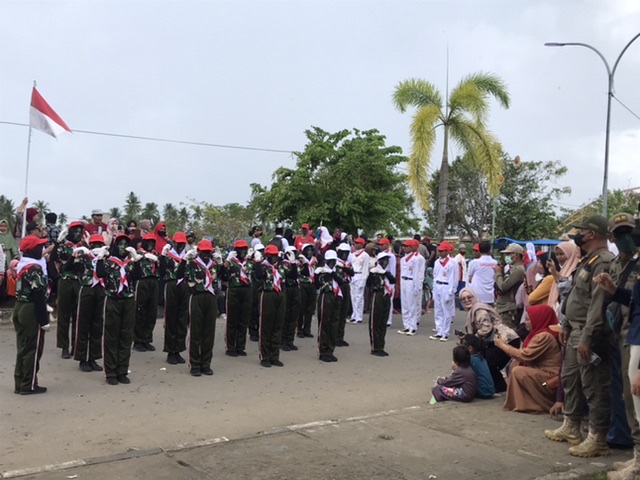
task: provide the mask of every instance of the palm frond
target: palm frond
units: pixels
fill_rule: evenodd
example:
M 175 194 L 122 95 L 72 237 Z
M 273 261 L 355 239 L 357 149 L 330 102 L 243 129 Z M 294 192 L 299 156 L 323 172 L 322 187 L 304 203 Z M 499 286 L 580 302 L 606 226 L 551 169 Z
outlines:
M 489 110 L 488 97 L 486 93 L 479 89 L 477 85 L 471 81 L 463 80 L 453 89 L 449 100 L 450 118 L 465 112 L 470 114 L 477 125 L 484 128 L 485 124 L 485 120 Z
M 492 73 L 479 72 L 467 76 L 459 83 L 457 88 L 466 83 L 472 83 L 481 92 L 485 95 L 493 96 L 503 108 L 508 109 L 510 105 L 510 95 L 504 82 L 500 77 Z
M 503 168 L 503 164 L 500 153 L 501 147 L 499 143 L 492 133 L 459 115 L 456 120 L 450 124 L 450 130 L 451 138 L 466 152 L 470 155 L 470 159 L 473 167 L 478 169 L 486 180 L 490 196 L 494 197 L 498 195 L 500 187 Z
M 435 131 L 436 125 L 441 113 L 441 109 L 439 105 L 433 104 L 427 104 L 419 109 L 416 113 L 411 124 L 412 151 L 408 161 L 408 182 L 420 206 L 425 210 L 430 210 L 430 194 L 428 186 L 427 170 L 431 159 L 432 150 L 435 143 L 436 136 Z
M 441 109 L 442 107 L 442 99 L 440 93 L 434 85 L 427 81 L 419 79 L 409 79 L 401 82 L 396 86 L 392 97 L 394 105 L 400 112 L 404 113 L 408 107 L 413 107 L 420 108 L 429 105 L 434 105 Z

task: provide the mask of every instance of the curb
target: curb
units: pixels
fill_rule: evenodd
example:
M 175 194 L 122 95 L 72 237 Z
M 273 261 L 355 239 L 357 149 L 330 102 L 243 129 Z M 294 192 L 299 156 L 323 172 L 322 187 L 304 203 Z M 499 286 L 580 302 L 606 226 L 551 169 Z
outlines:
M 372 414 L 345 418 L 316 421 L 303 424 L 294 424 L 287 426 L 273 428 L 253 434 L 232 439 L 221 437 L 193 442 L 188 442 L 165 447 L 160 447 L 145 449 L 139 449 L 131 448 L 126 451 L 102 456 L 73 460 L 61 463 L 0 472 L 0 479 L 18 478 L 29 475 L 70 469 L 78 467 L 94 465 L 150 456 L 166 453 L 173 453 L 200 447 L 209 446 L 223 443 L 234 442 L 298 431 L 310 428 L 353 422 L 382 417 L 419 410 L 421 406 L 410 406 L 405 408 L 389 410 Z

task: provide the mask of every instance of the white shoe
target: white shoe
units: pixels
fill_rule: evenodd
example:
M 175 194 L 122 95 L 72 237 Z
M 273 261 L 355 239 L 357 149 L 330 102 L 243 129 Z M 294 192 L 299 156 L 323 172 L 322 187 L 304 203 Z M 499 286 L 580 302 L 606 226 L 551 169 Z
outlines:
M 438 330 L 434 328 L 433 327 L 432 332 L 437 333 L 438 331 Z
M 441 340 L 442 338 L 442 336 L 440 335 L 433 335 L 429 337 L 432 340 Z
M 447 342 L 449 339 L 449 337 L 447 336 L 443 336 L 438 340 L 442 342 Z
M 362 320 L 358 320 L 360 321 L 355 321 L 352 323 L 358 324 L 362 324 Z
M 405 329 L 403 330 L 398 330 L 397 333 L 400 334 L 409 334 L 410 330 L 409 329 Z
M 409 330 L 406 334 L 406 335 L 411 336 L 412 336 L 416 335 L 417 331 L 415 330 Z

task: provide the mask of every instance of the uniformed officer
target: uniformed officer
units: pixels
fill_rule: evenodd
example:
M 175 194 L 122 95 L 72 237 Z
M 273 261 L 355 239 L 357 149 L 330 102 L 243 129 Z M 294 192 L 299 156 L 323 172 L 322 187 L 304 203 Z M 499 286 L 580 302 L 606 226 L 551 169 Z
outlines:
M 318 347 L 319 359 L 324 362 L 335 362 L 339 360 L 333 354 L 335 347 L 339 318 L 339 299 L 342 294 L 340 287 L 341 277 L 336 274 L 335 267 L 338 258 L 335 250 L 328 250 L 324 255 L 325 265 L 315 269 L 315 285 L 319 292 L 318 303 Z
M 299 275 L 300 293 L 300 309 L 297 326 L 297 338 L 313 338 L 314 336 L 311 332 L 311 328 L 312 318 L 316 309 L 317 293 L 315 283 L 315 269 L 317 265 L 317 260 L 314 254 L 314 245 L 309 243 L 301 245 L 301 253 L 298 257 L 301 264 Z
M 156 323 L 159 291 L 158 262 L 158 258 L 155 253 L 155 249 L 156 239 L 154 234 L 150 233 L 142 237 L 141 246 L 138 253 L 142 256 L 139 264 L 141 272 L 141 277 L 136 283 L 135 291 L 136 307 L 136 318 L 134 332 L 134 350 L 140 352 L 153 351 L 157 350 L 153 344 L 153 331 Z
M 222 279 L 228 283 L 226 294 L 226 355 L 233 357 L 246 356 L 246 350 L 247 330 L 252 312 L 253 300 L 253 278 L 254 262 L 247 257 L 249 247 L 245 240 L 241 239 L 235 241 L 233 248 L 229 253 L 224 263 L 222 271 Z
M 219 253 L 215 252 L 210 240 L 201 240 L 197 245 L 197 250 L 192 250 L 185 255 L 186 262 L 181 263 L 178 273 L 178 279 L 183 276 L 189 288 L 189 358 L 190 374 L 197 377 L 203 375 L 213 375 L 214 373 L 211 368 L 212 354 L 215 336 L 215 324 L 218 314 L 216 294 L 214 286 L 218 276 L 222 258 Z
M 350 346 L 348 342 L 344 340 L 346 323 L 348 314 L 351 307 L 351 288 L 350 286 L 351 280 L 354 276 L 354 272 L 352 264 L 352 260 L 351 247 L 346 243 L 341 243 L 337 248 L 337 254 L 338 258 L 335 269 L 337 274 L 342 280 L 340 286 L 342 295 L 339 301 L 340 305 L 338 327 L 336 337 L 336 347 L 343 347 Z
M 449 242 L 443 241 L 438 245 L 437 250 L 439 257 L 434 263 L 433 278 L 433 293 L 435 325 L 437 330 L 436 335 L 429 336 L 431 340 L 447 341 L 449 337 L 451 324 L 455 313 L 455 293 L 457 289 L 457 281 L 458 267 L 450 254 L 455 248 Z
M 258 342 L 259 338 L 258 327 L 259 323 L 260 309 L 259 302 L 260 296 L 259 285 L 252 279 L 253 286 L 252 287 L 252 308 L 248 326 L 249 336 L 251 341 Z M 262 259 L 265 247 L 264 244 L 257 242 L 253 248 L 253 250 L 249 250 L 248 257 L 255 262 L 255 256 L 258 252 Z
M 104 280 L 98 277 L 95 271 L 98 254 L 107 255 L 108 249 L 104 244 L 104 237 L 100 234 L 92 234 L 89 239 L 89 246 L 90 250 L 85 247 L 77 247 L 76 252 L 78 262 L 83 266 L 79 275 L 80 289 L 74 349 L 74 359 L 79 362 L 79 367 L 82 372 L 103 371 L 103 367 L 98 364 L 97 360 L 102 358 L 102 340 L 104 324 L 104 303 L 105 299 Z
M 391 287 L 396 281 L 394 276 L 386 270 L 390 254 L 386 252 L 381 252 L 376 256 L 377 265 L 369 271 L 369 275 L 367 281 L 367 286 L 371 292 L 372 298 L 369 319 L 369 333 L 371 349 L 371 354 L 377 356 L 384 357 L 389 355 L 384 349 L 386 332 L 387 328 L 386 324 L 388 317 L 388 311 L 391 307 L 392 297 L 393 291 Z
M 17 354 L 14 375 L 14 393 L 24 395 L 45 393 L 47 389 L 38 384 L 38 374 L 44 346 L 44 334 L 50 327 L 46 304 L 47 283 L 44 272 L 40 263 L 44 246 L 47 242 L 47 238 L 41 239 L 32 235 L 23 238 L 20 243 L 19 248 L 23 255 L 19 262 L 17 267 L 16 302 L 13 313 L 13 322 L 16 333 L 17 343 Z
M 363 319 L 365 300 L 365 289 L 370 266 L 371 258 L 365 250 L 365 240 L 359 236 L 354 242 L 354 249 L 352 262 L 354 273 L 353 279 L 351 283 L 351 295 L 352 311 L 351 322 L 357 324 L 362 323 Z
M 559 339 L 566 346 L 562 372 L 562 381 L 565 393 L 563 425 L 557 429 L 544 431 L 547 437 L 555 441 L 566 441 L 573 445 L 569 450 L 570 455 L 585 457 L 608 455 L 610 451 L 606 441 L 610 418 L 610 398 L 612 333 L 605 317 L 605 310 L 610 296 L 592 280 L 601 273 L 607 273 L 613 257 L 607 246 L 608 223 L 606 218 L 596 215 L 587 218 L 582 224 L 574 226 L 580 231 L 574 238 L 575 243 L 585 254 L 574 276 L 573 286 L 564 304 L 565 314 Z M 586 440 L 582 440 L 580 428 L 585 402 L 589 408 L 589 432 Z
M 402 319 L 404 328 L 397 333 L 405 334 L 411 336 L 417 334 L 417 326 L 421 315 L 422 307 L 422 292 L 424 277 L 426 270 L 426 259 L 418 253 L 419 241 L 414 239 L 408 239 L 403 244 L 405 254 L 400 260 L 401 290 Z
M 178 267 L 182 264 L 187 253 L 187 238 L 184 232 L 176 232 L 172 239 L 173 244 L 168 244 L 163 248 L 159 263 L 159 276 L 164 279 L 164 346 L 163 351 L 167 353 L 167 364 L 183 364 L 187 361 L 179 354 L 186 350 L 186 339 L 188 324 L 188 287 L 183 278 L 177 278 Z
M 396 274 L 396 257 L 391 248 L 391 244 L 388 238 L 382 237 L 377 239 L 377 246 L 380 252 L 386 252 L 390 254 L 389 259 L 389 263 L 387 264 L 386 271 L 390 272 L 394 277 Z M 389 316 L 387 321 L 387 325 L 390 326 L 392 325 L 393 313 L 393 303 L 389 312 Z M 393 294 L 395 293 L 395 285 L 391 286 L 394 291 L 391 297 L 393 302 Z M 375 235 L 380 235 L 380 232 Z
M 294 340 L 296 329 L 300 315 L 301 295 L 300 291 L 299 274 L 301 267 L 298 257 L 298 252 L 294 246 L 289 246 L 286 250 L 284 262 L 289 271 L 285 280 L 286 299 L 285 318 L 283 326 L 282 335 L 281 350 L 286 351 L 297 351 L 298 347 L 294 344 Z
M 525 277 L 525 273 L 523 263 L 524 251 L 523 246 L 513 243 L 508 245 L 506 249 L 500 252 L 505 255 L 504 259 L 509 268 L 507 272 L 498 264 L 494 269 L 494 279 L 496 290 L 498 294 L 495 304 L 495 309 L 500 315 L 504 324 L 513 329 L 517 329 L 520 323 L 517 317 L 517 307 L 515 299 L 516 294 Z

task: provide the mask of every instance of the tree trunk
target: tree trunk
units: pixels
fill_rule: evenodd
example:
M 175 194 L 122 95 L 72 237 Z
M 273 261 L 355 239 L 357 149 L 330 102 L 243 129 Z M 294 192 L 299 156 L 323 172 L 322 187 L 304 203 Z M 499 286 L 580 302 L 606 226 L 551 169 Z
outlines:
M 447 210 L 448 188 L 449 173 L 448 152 L 448 125 L 444 124 L 444 144 L 442 162 L 439 175 L 438 198 L 438 219 L 437 232 L 438 240 L 441 242 L 444 238 L 447 226 Z

